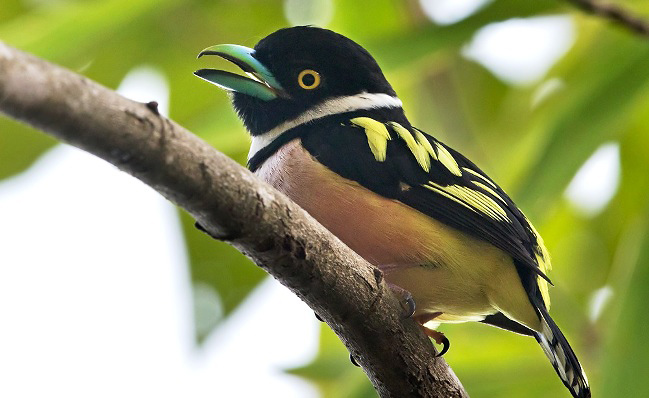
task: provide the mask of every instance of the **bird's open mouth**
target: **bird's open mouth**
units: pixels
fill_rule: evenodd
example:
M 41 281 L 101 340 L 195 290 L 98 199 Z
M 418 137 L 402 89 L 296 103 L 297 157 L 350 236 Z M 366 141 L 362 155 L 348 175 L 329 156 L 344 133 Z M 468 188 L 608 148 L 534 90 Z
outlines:
M 195 75 L 225 90 L 237 92 L 268 101 L 284 95 L 285 91 L 269 70 L 259 61 L 254 56 L 255 50 L 243 46 L 228 44 L 210 46 L 199 53 L 198 59 L 205 55 L 217 55 L 233 63 L 242 69 L 250 78 L 222 70 L 210 69 L 201 69 L 194 72 Z

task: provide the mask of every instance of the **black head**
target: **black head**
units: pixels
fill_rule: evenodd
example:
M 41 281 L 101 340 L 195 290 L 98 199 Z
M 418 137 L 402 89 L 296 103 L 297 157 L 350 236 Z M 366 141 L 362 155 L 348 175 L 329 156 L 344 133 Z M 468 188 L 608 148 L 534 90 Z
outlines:
M 230 60 L 255 77 L 256 81 L 226 72 L 204 69 L 197 71 L 196 75 L 233 92 L 233 105 L 252 135 L 259 135 L 331 98 L 349 96 L 366 92 L 395 96 L 395 92 L 385 78 L 376 61 L 364 48 L 344 36 L 329 30 L 307 26 L 298 26 L 279 30 L 261 40 L 253 50 L 238 46 L 221 45 L 208 48 L 199 55 L 214 54 Z

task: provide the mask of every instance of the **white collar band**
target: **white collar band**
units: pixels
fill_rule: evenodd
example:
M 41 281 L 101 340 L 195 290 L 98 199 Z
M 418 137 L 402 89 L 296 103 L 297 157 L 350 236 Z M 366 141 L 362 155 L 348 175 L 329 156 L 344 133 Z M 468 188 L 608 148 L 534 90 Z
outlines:
M 400 99 L 384 93 L 361 93 L 351 96 L 347 96 L 332 98 L 304 112 L 293 119 L 285 122 L 260 135 L 252 136 L 252 140 L 248 159 L 251 159 L 257 152 L 270 144 L 283 133 L 288 130 L 303 124 L 328 116 L 336 114 L 368 109 L 385 108 L 397 108 L 402 107 L 402 103 Z

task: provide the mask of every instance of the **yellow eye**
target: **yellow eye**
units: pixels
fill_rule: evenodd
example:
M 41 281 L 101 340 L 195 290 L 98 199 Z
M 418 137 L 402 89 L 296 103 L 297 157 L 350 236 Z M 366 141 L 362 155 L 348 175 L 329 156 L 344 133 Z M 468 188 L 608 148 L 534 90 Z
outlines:
M 320 84 L 321 80 L 319 73 L 313 70 L 309 69 L 305 69 L 299 73 L 298 78 L 298 83 L 300 87 L 304 89 L 309 90 L 317 88 Z

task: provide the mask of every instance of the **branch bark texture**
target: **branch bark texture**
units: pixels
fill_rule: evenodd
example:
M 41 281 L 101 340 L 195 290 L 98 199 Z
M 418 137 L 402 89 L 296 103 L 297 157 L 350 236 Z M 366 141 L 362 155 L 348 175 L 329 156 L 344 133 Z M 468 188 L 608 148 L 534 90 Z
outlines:
M 289 199 L 185 129 L 158 114 L 155 104 L 144 104 L 131 101 L 88 79 L 0 43 L 0 111 L 100 157 L 144 182 L 187 211 L 214 237 L 228 242 L 244 253 L 305 301 L 338 335 L 363 368 L 382 397 L 468 397 L 462 385 L 445 362 L 435 356 L 434 347 L 411 319 L 404 319 L 401 305 L 382 279 L 382 274 L 347 247 Z
M 617 5 L 604 3 L 593 0 L 565 0 L 588 13 L 602 17 L 620 25 L 636 33 L 637 34 L 649 37 L 649 23 L 648 21 L 636 16 L 631 12 Z

